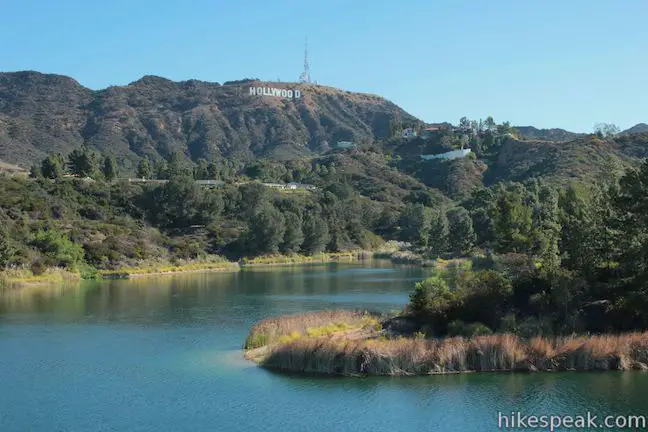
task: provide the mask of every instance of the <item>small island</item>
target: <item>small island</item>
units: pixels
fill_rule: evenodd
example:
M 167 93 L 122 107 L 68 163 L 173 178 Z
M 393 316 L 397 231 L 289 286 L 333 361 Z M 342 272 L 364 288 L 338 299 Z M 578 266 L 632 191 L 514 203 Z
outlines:
M 524 338 L 508 333 L 468 337 L 426 338 L 424 334 L 407 332 L 412 323 L 405 317 L 387 317 L 364 312 L 342 311 L 327 311 L 318 313 L 309 313 L 265 320 L 254 326 L 245 344 L 245 357 L 263 367 L 284 372 L 352 376 L 392 376 L 429 375 L 474 372 L 596 371 L 648 370 L 648 332 L 616 335 L 575 336 L 550 338 L 542 337 Z
M 595 371 L 648 370 L 648 333 L 640 327 L 624 329 L 627 317 L 619 316 L 609 301 L 582 299 L 575 307 L 560 309 L 557 303 L 542 301 L 542 277 L 550 277 L 533 261 L 523 256 L 485 259 L 438 261 L 428 278 L 416 283 L 408 304 L 401 312 L 386 314 L 364 311 L 321 311 L 266 319 L 253 326 L 244 345 L 245 357 L 263 367 L 284 372 L 352 376 L 380 376 L 423 375 L 475 372 Z

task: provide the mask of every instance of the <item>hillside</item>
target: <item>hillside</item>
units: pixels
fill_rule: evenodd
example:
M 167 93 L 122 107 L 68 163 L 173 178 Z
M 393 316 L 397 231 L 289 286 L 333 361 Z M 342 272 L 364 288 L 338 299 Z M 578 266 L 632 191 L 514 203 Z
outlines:
M 633 134 L 638 133 L 648 133 L 648 124 L 644 123 L 639 123 L 628 129 L 621 132 L 621 135 Z
M 395 118 L 414 120 L 411 116 L 392 103 L 377 96 L 348 92 L 327 87 L 301 84 L 273 83 L 246 80 L 231 82 L 224 85 L 193 80 L 177 82 L 154 76 L 146 76 L 132 84 L 95 91 L 85 88 L 69 77 L 32 72 L 0 73 L 0 159 L 27 166 L 54 152 L 67 153 L 82 145 L 116 156 L 121 166 L 131 170 L 144 155 L 154 158 L 168 157 L 171 152 L 178 151 L 194 161 L 219 157 L 248 161 L 256 157 L 284 160 L 325 151 L 340 140 L 362 143 L 388 137 L 390 122 Z M 301 98 L 250 95 L 250 87 L 261 87 L 300 90 Z
M 567 141 L 575 139 L 583 134 L 566 131 L 566 130 L 557 128 L 545 129 L 539 129 L 532 126 L 517 126 L 513 128 L 518 132 L 518 134 L 521 138 L 548 141 Z

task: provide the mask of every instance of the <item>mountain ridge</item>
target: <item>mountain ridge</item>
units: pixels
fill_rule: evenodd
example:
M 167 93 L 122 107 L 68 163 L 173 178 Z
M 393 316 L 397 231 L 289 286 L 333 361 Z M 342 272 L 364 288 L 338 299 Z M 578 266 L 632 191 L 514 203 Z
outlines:
M 38 160 L 50 153 L 66 152 L 83 145 L 104 152 L 115 153 L 125 169 L 132 169 L 141 157 L 163 158 L 178 150 L 194 161 L 203 158 L 224 157 L 248 160 L 261 156 L 281 160 L 320 152 L 343 140 L 365 143 L 388 137 L 390 122 L 397 118 L 407 121 L 418 122 L 413 116 L 386 99 L 371 94 L 350 92 L 330 87 L 308 84 L 249 80 L 231 81 L 224 85 L 197 80 L 173 81 L 159 76 L 147 75 L 124 86 L 112 86 L 99 90 L 88 89 L 70 77 L 26 71 L 0 74 L 0 159 L 13 163 L 27 164 Z M 283 89 L 301 89 L 300 99 L 250 95 L 249 86 L 259 86 Z

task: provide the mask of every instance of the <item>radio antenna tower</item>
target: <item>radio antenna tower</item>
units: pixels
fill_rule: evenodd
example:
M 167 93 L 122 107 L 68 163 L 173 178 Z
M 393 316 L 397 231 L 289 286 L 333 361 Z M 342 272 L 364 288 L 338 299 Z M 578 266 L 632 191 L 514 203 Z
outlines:
M 301 74 L 298 80 L 302 83 L 311 83 L 310 70 L 310 64 L 308 54 L 308 44 L 307 37 L 305 42 L 304 61 L 304 70 Z

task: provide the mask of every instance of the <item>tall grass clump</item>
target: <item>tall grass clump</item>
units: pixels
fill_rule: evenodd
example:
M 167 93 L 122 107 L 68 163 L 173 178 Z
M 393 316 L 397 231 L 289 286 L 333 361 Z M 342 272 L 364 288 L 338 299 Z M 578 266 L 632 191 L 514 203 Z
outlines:
M 291 339 L 288 343 L 273 345 L 261 363 L 265 367 L 287 371 L 298 372 L 349 375 L 420 375 L 467 372 L 554 371 L 570 371 L 648 369 L 648 332 L 619 335 L 605 335 L 523 339 L 511 334 L 500 334 L 467 338 L 458 337 L 443 339 L 405 338 L 367 338 L 360 340 L 349 340 L 344 338 L 307 338 Z
M 371 326 L 375 327 L 379 326 L 378 320 L 366 312 L 340 311 L 324 311 L 265 319 L 255 325 L 251 330 L 244 345 L 244 349 L 252 349 L 279 343 L 281 338 L 296 333 L 312 337 L 329 336 L 335 333 L 352 329 Z

